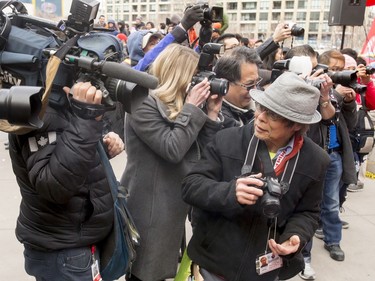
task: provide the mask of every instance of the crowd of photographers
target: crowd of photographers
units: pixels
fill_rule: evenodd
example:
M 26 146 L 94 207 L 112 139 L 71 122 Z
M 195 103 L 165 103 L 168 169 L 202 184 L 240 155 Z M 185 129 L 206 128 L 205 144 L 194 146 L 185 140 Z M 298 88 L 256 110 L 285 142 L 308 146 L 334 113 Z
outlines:
M 213 51 L 214 45 L 210 46 L 209 55 L 198 42 L 174 39 L 165 45 L 176 42 L 196 50 L 201 56 L 198 66 L 199 72 L 191 82 L 201 82 L 209 80 L 211 94 L 221 97 L 222 128 L 241 127 L 256 122 L 258 109 L 249 94 L 252 89 L 266 90 L 270 87 L 270 92 L 277 92 L 272 86 L 279 76 L 285 76 L 284 72 L 293 72 L 299 74 L 307 84 L 320 90 L 320 95 L 315 108 L 320 112 L 321 120 L 310 125 L 305 134 L 324 150 L 330 161 L 323 179 L 320 179 L 322 192 L 318 227 L 315 232 L 315 236 L 324 240 L 324 247 L 335 261 L 343 261 L 346 257 L 340 246 L 342 228 L 349 228 L 349 223 L 340 220 L 339 215 L 346 197 L 346 191 L 357 191 L 363 189 L 363 182 L 360 178 L 359 167 L 365 160 L 365 154 L 356 152 L 354 136 L 358 120 L 357 109 L 365 105 L 369 111 L 374 109 L 375 93 L 371 76 L 374 71 L 353 49 L 345 49 L 341 51 L 331 50 L 320 54 L 308 45 L 283 47 L 282 42 L 289 37 L 303 35 L 304 30 L 296 25 L 290 26 L 281 22 L 276 28 L 272 37 L 255 46 L 237 34 L 225 33 L 213 28 L 212 37 L 206 43 L 219 43 L 223 48 L 219 51 Z M 165 47 L 164 36 L 148 30 L 133 31 L 128 39 L 127 48 L 131 64 L 135 66 L 144 63 L 138 69 L 145 70 Z M 234 270 L 235 264 L 228 272 L 228 260 L 217 258 L 216 248 L 210 255 L 214 256 L 206 260 L 202 256 L 209 254 L 205 248 L 198 249 L 194 246 L 197 242 L 195 237 L 200 233 L 200 217 L 195 224 L 193 219 L 193 239 L 188 249 L 194 261 L 201 265 L 201 272 L 207 280 L 215 280 L 217 276 L 232 280 L 230 270 Z M 215 215 L 214 223 L 219 223 L 217 211 L 211 207 L 209 197 L 215 197 L 216 192 L 208 188 L 200 195 L 194 193 L 203 188 L 202 183 L 194 183 L 193 198 L 184 194 L 184 200 L 194 207 L 205 212 L 205 225 L 210 220 L 208 214 L 213 211 Z M 312 236 L 297 248 L 304 256 L 304 268 L 299 274 L 302 279 L 315 280 L 315 273 L 311 266 L 311 258 Z M 186 15 L 192 20 L 189 25 L 175 24 L 170 32 L 175 33 L 181 27 L 180 32 L 189 36 L 195 22 L 203 20 L 198 9 L 194 11 L 188 9 Z M 139 272 L 136 270 L 132 280 L 147 280 L 145 262 Z M 197 165 L 198 170 L 192 173 L 203 173 L 204 178 L 210 169 Z M 155 52 L 144 61 L 147 54 L 155 46 L 160 48 Z M 224 175 L 215 172 L 215 179 L 222 183 Z M 184 186 L 183 192 L 191 192 L 190 180 Z M 213 200 L 212 205 L 225 209 L 225 201 L 221 201 L 222 206 Z M 132 211 L 136 214 L 141 203 L 139 198 Z M 280 103 L 288 107 L 288 100 L 286 96 Z M 160 278 L 152 278 L 148 280 L 160 280 L 167 277 L 161 274 Z M 280 153 L 278 149 L 272 161 L 276 161 Z M 206 54 L 209 61 L 202 67 Z M 229 195 L 216 195 L 223 200 Z M 215 239 L 208 235 L 199 239 Z M 258 280 L 277 280 L 272 277 Z M 209 174 L 208 178 L 214 181 L 213 174 Z M 298 91 L 310 91 L 301 87 Z M 284 252 L 271 251 L 276 255 Z M 241 259 L 235 261 L 240 267 Z M 181 23 L 186 22 L 186 18 L 182 18 Z M 287 277 L 296 273 L 286 273 Z M 143 248 L 142 255 L 148 252 Z M 287 114 L 286 119 L 293 119 Z M 203 155 L 202 165 L 206 160 Z M 180 210 L 185 205 L 181 202 Z M 124 176 L 132 177 L 126 172 Z M 132 202 L 131 194 L 128 202 Z M 218 247 L 222 252 L 225 248 Z M 271 109 L 266 107 L 266 113 Z
M 133 32 L 122 22 L 119 31 L 114 23 L 101 16 L 97 27 L 113 29 L 114 35 L 126 43 L 127 62 L 134 69 L 147 72 L 158 78 L 158 87 L 149 91 L 142 104 L 130 113 L 125 113 L 124 104 L 118 103 L 119 110 L 115 116 L 109 112 L 89 118 L 67 108 L 48 107 L 42 128 L 24 136 L 10 134 L 10 155 L 22 196 L 21 210 L 16 229 L 17 237 L 25 246 L 25 270 L 37 280 L 93 280 L 93 274 L 99 255 L 92 246 L 103 240 L 111 229 L 112 206 L 109 188 L 97 150 L 97 142 L 104 142 L 109 157 L 114 157 L 125 149 L 128 157 L 120 183 L 128 189 L 127 204 L 141 238 L 136 250 L 136 258 L 125 280 L 159 281 L 175 277 L 181 252 L 184 248 L 185 221 L 188 216 L 192 226 L 193 235 L 187 246 L 187 254 L 205 280 L 285 280 L 299 274 L 304 280 L 315 280 L 315 273 L 311 265 L 312 236 L 324 239 L 324 247 L 333 260 L 342 261 L 346 258 L 340 246 L 342 229 L 350 226 L 339 217 L 346 191 L 357 191 L 363 188 L 355 162 L 365 162 L 365 154 L 356 151 L 353 138 L 358 121 L 358 108 L 365 106 L 370 110 L 375 109 L 375 90 L 371 76 L 374 72 L 353 50 L 329 50 L 319 55 L 310 45 L 283 47 L 283 41 L 293 36 L 301 36 L 305 30 L 295 25 L 279 23 L 272 36 L 257 46 L 251 46 L 247 40 L 213 27 L 213 19 L 206 6 L 196 5 L 187 8 L 181 18 L 174 16 L 167 32 L 157 32 L 152 23 L 144 24 L 140 17 Z M 80 82 L 64 92 L 70 95 L 70 104 L 88 105 L 91 109 L 101 104 L 103 92 L 87 82 Z M 102 131 L 109 126 L 111 130 L 103 136 Z

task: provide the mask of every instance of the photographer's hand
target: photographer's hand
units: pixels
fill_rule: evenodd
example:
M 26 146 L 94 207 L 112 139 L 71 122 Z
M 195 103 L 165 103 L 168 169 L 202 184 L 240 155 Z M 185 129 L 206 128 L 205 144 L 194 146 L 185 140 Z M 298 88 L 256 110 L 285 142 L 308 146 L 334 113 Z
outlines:
M 274 42 L 278 43 L 290 37 L 291 37 L 291 28 L 287 25 L 284 23 L 279 23 L 276 27 L 276 28 L 272 36 Z
M 199 6 L 201 5 L 195 5 L 190 7 L 185 10 L 183 18 L 181 20 L 181 24 L 185 31 L 189 30 L 192 27 L 198 22 L 203 20 L 204 18 L 203 9 Z
M 220 96 L 216 94 L 217 95 L 212 95 L 208 97 L 206 105 L 207 113 L 207 115 L 211 120 L 216 121 L 218 120 L 219 114 L 221 110 L 223 98 L 223 96 Z
M 81 102 L 89 104 L 101 104 L 102 96 L 102 91 L 97 89 L 94 85 L 93 87 L 90 82 L 79 82 L 75 84 L 74 84 L 72 88 L 72 89 L 65 87 L 63 88 L 64 90 L 67 94 L 71 94 L 73 98 Z M 100 121 L 101 117 L 102 116 L 100 116 L 95 119 Z
M 300 240 L 299 236 L 295 235 L 293 235 L 286 241 L 278 245 L 274 239 L 270 239 L 268 244 L 271 250 L 274 255 L 281 255 L 283 256 L 291 254 L 297 252 L 300 246 Z
M 343 86 L 341 85 L 337 85 L 335 89 L 343 98 L 344 102 L 348 102 L 347 103 L 351 102 L 356 99 L 356 94 L 354 90 L 348 87 Z
M 119 135 L 113 132 L 110 132 L 104 136 L 103 141 L 104 144 L 107 145 L 108 153 L 111 158 L 112 158 L 121 153 L 124 149 L 124 144 L 122 140 Z
M 264 191 L 260 188 L 264 185 L 264 182 L 260 179 L 262 175 L 261 173 L 253 175 L 246 177 L 241 177 L 237 179 L 236 184 L 236 194 L 237 200 L 240 204 L 247 205 L 253 205 L 257 202 L 258 198 L 262 196 Z
M 185 102 L 188 103 L 192 104 L 198 107 L 200 107 L 206 101 L 210 94 L 210 83 L 209 83 L 207 78 L 204 78 L 203 81 L 197 84 L 192 88 L 191 88 L 186 97 L 186 98 Z
M 359 64 L 357 67 L 357 77 L 359 77 L 361 82 L 361 84 L 367 85 L 371 80 L 371 79 L 370 75 L 366 74 L 366 66 L 362 64 Z

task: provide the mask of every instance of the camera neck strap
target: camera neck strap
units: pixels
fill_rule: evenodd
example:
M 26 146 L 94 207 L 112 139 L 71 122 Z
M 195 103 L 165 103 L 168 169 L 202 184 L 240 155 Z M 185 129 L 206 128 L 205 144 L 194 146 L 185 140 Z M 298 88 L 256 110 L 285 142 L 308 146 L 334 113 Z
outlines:
M 247 174 L 251 175 L 256 156 L 260 158 L 262 165 L 262 170 L 263 176 L 269 176 L 277 178 L 271 159 L 269 155 L 268 149 L 264 141 L 259 140 L 254 134 L 249 143 L 245 160 L 245 162 L 241 170 L 241 175 Z M 282 174 L 280 182 L 285 182 L 290 184 L 296 168 L 300 154 L 299 150 L 292 158 L 288 159 L 285 167 Z

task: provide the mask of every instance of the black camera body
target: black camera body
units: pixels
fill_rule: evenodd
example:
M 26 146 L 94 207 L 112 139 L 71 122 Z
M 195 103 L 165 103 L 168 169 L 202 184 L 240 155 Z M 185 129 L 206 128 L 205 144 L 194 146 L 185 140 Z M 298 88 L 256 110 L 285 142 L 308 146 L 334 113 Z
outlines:
M 208 3 L 203 3 L 205 4 L 196 4 L 203 10 L 204 20 L 212 23 L 215 22 L 222 22 L 223 18 L 223 7 L 215 6 L 209 7 Z
M 261 203 L 263 214 L 268 218 L 272 219 L 278 216 L 281 210 L 280 200 L 289 188 L 288 183 L 283 182 L 279 183 L 277 178 L 268 176 L 261 179 L 264 183 L 263 188 L 262 187 L 264 193 L 261 199 Z
M 366 66 L 366 73 L 367 75 L 371 75 L 375 73 L 375 67 L 373 65 L 370 65 Z
M 291 35 L 297 37 L 303 36 L 304 34 L 304 30 L 305 32 L 304 28 L 301 27 L 296 25 L 295 23 L 289 23 L 284 27 L 289 28 L 287 27 L 291 28 Z
M 212 62 L 214 58 L 214 55 L 223 52 L 223 45 L 216 43 L 208 43 L 203 46 L 201 54 L 199 59 L 198 66 L 199 72 L 193 76 L 191 83 L 191 87 L 201 82 L 206 78 L 207 78 L 210 84 L 210 91 L 212 95 L 217 94 L 220 96 L 225 96 L 228 90 L 229 84 L 228 80 L 221 78 L 216 78 L 216 72 L 211 71 L 212 67 Z

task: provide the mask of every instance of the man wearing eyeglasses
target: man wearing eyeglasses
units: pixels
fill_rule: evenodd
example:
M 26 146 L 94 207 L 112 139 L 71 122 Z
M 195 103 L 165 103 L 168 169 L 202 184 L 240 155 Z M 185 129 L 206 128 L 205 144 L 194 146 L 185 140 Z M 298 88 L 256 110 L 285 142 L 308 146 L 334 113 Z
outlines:
M 223 100 L 222 111 L 224 118 L 224 128 L 241 126 L 250 122 L 254 115 L 254 112 L 251 108 L 251 98 L 249 92 L 251 89 L 256 88 L 261 80 L 258 74 L 258 66 L 262 63 L 256 51 L 252 49 L 243 46 L 241 47 L 237 47 L 225 53 L 217 62 L 214 69 L 218 78 L 225 78 L 230 82 L 228 91 Z
M 193 235 L 187 248 L 187 254 L 199 267 L 204 280 L 217 281 L 272 281 L 289 279 L 302 270 L 304 265 L 301 250 L 313 236 L 318 224 L 325 172 L 330 160 L 327 154 L 321 148 L 304 134 L 310 125 L 321 121 L 321 115 L 316 109 L 321 95 L 318 89 L 308 84 L 295 73 L 287 72 L 278 77 L 265 91 L 252 89 L 250 93 L 255 102 L 255 118 L 247 125 L 225 129 L 218 132 L 212 142 L 207 144 L 200 160 L 183 180 L 182 193 L 184 201 L 193 207 L 192 217 Z M 274 197 L 276 204 L 271 203 L 270 194 Z M 262 266 L 262 260 L 267 260 L 267 265 Z M 281 189 L 275 188 L 279 184 Z

